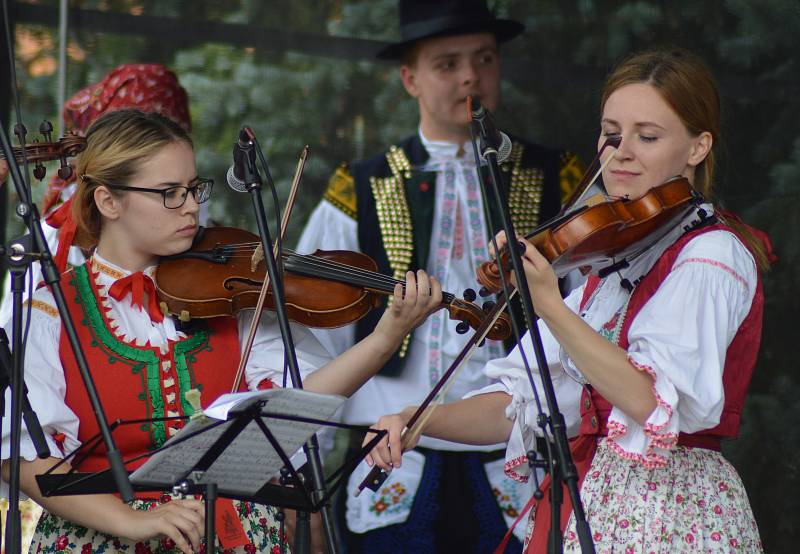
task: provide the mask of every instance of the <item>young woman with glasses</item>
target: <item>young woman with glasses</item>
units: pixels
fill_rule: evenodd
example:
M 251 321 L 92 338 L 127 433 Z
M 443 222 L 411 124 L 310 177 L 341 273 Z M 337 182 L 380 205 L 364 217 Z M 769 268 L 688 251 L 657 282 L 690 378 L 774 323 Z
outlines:
M 182 331 L 158 309 L 152 277 L 160 257 L 189 250 L 198 229 L 198 206 L 209 198 L 213 182 L 198 177 L 191 139 L 181 127 L 160 115 L 122 109 L 100 117 L 87 132 L 87 147 L 77 161 L 78 186 L 72 206 L 80 232 L 91 240 L 93 254 L 85 263 L 63 274 L 62 284 L 108 420 L 168 417 L 191 413 L 183 393 L 192 388 L 202 389 L 204 406 L 231 388 L 241 340 L 253 314 L 241 314 L 236 318 L 217 318 Z M 46 509 L 36 530 L 32 549 L 45 552 L 196 552 L 203 549 L 203 504 L 198 500 L 140 493 L 130 506 L 113 494 L 43 498 L 34 478 L 99 431 L 50 292 L 44 287 L 35 292 L 25 365 L 29 398 L 46 434 L 53 457 L 38 460 L 26 431 L 22 435 L 21 489 Z M 306 390 L 349 395 L 374 373 L 398 346 L 405 335 L 441 302 L 441 287 L 422 272 L 407 275 L 405 296 L 398 285 L 393 305 L 371 335 L 333 361 L 308 331 L 300 327 L 293 328 Z M 271 388 L 282 374 L 283 348 L 274 318 L 264 316 L 249 359 L 245 378 L 250 389 Z M 278 528 L 272 508 L 247 502 L 228 502 L 242 525 L 243 543 L 232 552 L 270 552 L 279 545 Z M 183 425 L 169 421 L 142 426 L 125 426 L 116 432 L 117 445 L 126 459 L 160 446 Z M 80 471 L 99 471 L 108 467 L 102 448 L 85 459 Z M 3 429 L 2 459 L 9 457 L 9 436 Z

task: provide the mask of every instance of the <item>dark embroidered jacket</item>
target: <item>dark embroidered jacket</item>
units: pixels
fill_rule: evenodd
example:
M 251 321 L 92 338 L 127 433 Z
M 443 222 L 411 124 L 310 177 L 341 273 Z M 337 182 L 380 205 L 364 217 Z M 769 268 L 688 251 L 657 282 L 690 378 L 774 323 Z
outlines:
M 331 179 L 325 194 L 326 199 L 358 222 L 358 239 L 361 250 L 376 261 L 380 272 L 403 280 L 407 271 L 426 267 L 430 248 L 435 200 L 436 173 L 420 170 L 430 157 L 417 134 L 391 147 L 388 152 L 338 169 Z M 501 193 L 510 207 L 515 229 L 520 233 L 527 233 L 559 210 L 562 197 L 570 192 L 581 176 L 581 169 L 576 156 L 514 139 L 511 157 L 501 165 L 503 180 Z M 382 308 L 372 311 L 357 323 L 356 339 L 361 340 L 373 330 L 383 312 Z M 407 336 L 402 347 L 381 371 L 381 375 L 398 375 L 402 370 L 404 358 L 409 342 Z M 493 221 L 501 225 L 500 214 L 490 200 Z M 464 291 L 449 291 L 459 296 Z

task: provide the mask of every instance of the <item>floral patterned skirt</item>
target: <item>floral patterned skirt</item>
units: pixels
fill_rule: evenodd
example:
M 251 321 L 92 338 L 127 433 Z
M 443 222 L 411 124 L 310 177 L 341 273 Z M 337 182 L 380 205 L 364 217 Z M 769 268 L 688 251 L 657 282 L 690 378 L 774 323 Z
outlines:
M 139 542 L 118 538 L 74 524 L 45 510 L 40 519 L 31 546 L 30 553 L 71 553 L 76 554 L 126 552 L 137 554 L 169 554 L 181 552 L 171 540 L 165 538 Z M 214 551 L 218 554 L 261 553 L 277 554 L 281 552 L 279 525 L 275 518 L 276 508 L 248 502 L 233 501 L 250 544 L 234 549 L 224 550 L 217 544 Z M 134 509 L 152 509 L 158 505 L 157 501 L 143 500 L 135 500 L 132 504 Z M 287 544 L 282 552 L 290 553 L 290 549 Z M 205 550 L 201 545 L 200 552 L 204 554 Z
M 651 469 L 624 459 L 607 446 L 604 438 L 600 443 L 581 489 L 581 495 L 598 553 L 635 553 L 656 554 L 733 552 L 754 553 L 763 552 L 758 530 L 744 487 L 736 471 L 720 453 L 708 449 L 677 447 L 670 453 L 666 467 Z M 570 517 L 565 533 L 564 552 L 581 553 L 576 532 L 574 518 Z M 530 537 L 533 526 L 532 517 L 526 534 Z

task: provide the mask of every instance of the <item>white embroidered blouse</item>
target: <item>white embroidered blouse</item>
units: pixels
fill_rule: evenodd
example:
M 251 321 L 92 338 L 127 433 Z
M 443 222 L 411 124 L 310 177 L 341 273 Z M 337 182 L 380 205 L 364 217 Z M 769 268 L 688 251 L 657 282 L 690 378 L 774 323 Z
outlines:
M 657 464 L 665 453 L 657 437 L 681 432 L 692 433 L 718 425 L 724 402 L 722 376 L 727 348 L 750 309 L 757 285 L 757 269 L 752 255 L 731 232 L 715 230 L 700 235 L 687 243 L 678 256 L 671 271 L 660 287 L 646 303 L 630 326 L 628 356 L 634 366 L 652 374 L 658 405 L 643 426 L 615 406 L 609 417 L 609 426 L 621 431 L 621 435 L 608 441 L 623 457 L 645 464 Z M 514 423 L 507 448 L 506 472 L 519 480 L 526 480 L 529 472 L 524 453 L 532 447 L 538 413 L 517 346 L 507 357 L 490 361 L 485 368 L 486 375 L 498 383 L 473 392 L 469 396 L 501 390 L 513 397 L 505 413 Z M 605 278 L 580 315 L 593 328 L 615 342 L 613 319 L 624 312 L 630 294 L 619 284 L 624 277 L 633 282 L 649 270 L 668 246 L 682 233 L 682 225 L 633 262 L 630 267 Z M 560 408 L 564 414 L 570 437 L 577 433 L 580 422 L 580 406 L 583 377 L 543 322 L 539 321 L 539 328 Z M 546 405 L 528 334 L 521 343 L 534 373 L 534 381 L 545 412 Z M 584 284 L 572 292 L 565 301 L 577 314 L 584 292 Z M 703 205 L 707 212 L 712 212 L 711 205 Z

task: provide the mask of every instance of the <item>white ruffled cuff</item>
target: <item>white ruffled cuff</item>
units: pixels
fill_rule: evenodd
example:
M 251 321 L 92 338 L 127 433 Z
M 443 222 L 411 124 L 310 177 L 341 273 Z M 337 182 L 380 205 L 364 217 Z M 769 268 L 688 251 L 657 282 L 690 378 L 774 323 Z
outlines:
M 653 380 L 652 390 L 656 399 L 657 405 L 643 426 L 616 407 L 613 408 L 608 420 L 608 445 L 619 455 L 628 460 L 634 461 L 650 469 L 666 466 L 666 454 L 677 445 L 679 426 L 678 416 L 675 410 L 678 399 L 677 391 L 673 384 L 648 361 L 636 353 L 628 353 L 628 360 L 634 367 L 649 374 Z
M 509 438 L 506 451 L 506 458 L 504 466 L 504 472 L 511 479 L 524 484 L 528 481 L 531 471 L 527 457 L 527 452 L 535 442 L 535 426 L 528 425 L 526 412 L 530 404 L 530 397 L 517 387 L 511 391 L 507 391 L 511 394 L 512 399 L 505 411 L 506 417 L 513 421 L 513 425 Z
M 512 399 L 505 411 L 506 417 L 513 422 L 512 429 L 507 444 L 504 471 L 509 478 L 522 483 L 527 483 L 530 473 L 530 467 L 527 462 L 527 452 L 530 448 L 525 446 L 533 443 L 533 430 L 525 425 L 526 419 L 525 412 L 529 402 L 522 389 L 517 384 L 511 390 L 505 383 L 497 382 L 466 394 L 463 398 L 468 398 L 483 394 L 502 392 L 510 395 Z

